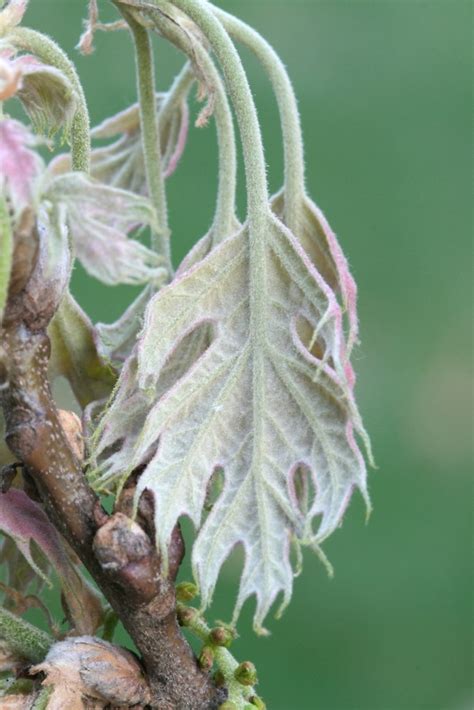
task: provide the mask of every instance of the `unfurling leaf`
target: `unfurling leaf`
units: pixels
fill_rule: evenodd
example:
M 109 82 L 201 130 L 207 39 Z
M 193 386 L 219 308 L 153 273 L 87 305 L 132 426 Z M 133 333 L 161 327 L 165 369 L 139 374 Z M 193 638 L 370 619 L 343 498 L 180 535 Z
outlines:
M 132 351 L 143 325 L 145 308 L 154 291 L 153 286 L 147 286 L 117 321 L 111 324 L 98 323 L 96 326 L 98 349 L 101 356 L 119 370 L 126 361 Z M 178 374 L 184 372 L 206 348 L 209 342 L 208 329 L 204 327 L 187 339 L 180 351 L 180 356 L 173 361 L 163 374 L 168 388 L 171 377 L 177 378 Z M 239 221 L 235 217 L 230 223 L 229 234 L 222 234 L 218 225 L 214 224 L 209 231 L 186 256 L 180 265 L 176 273 L 177 278 L 205 257 L 214 245 L 240 228 Z
M 71 84 L 62 72 L 51 66 L 47 66 L 36 59 L 27 55 L 23 55 L 14 60 L 13 64 L 19 68 L 22 74 L 21 85 L 16 95 L 20 100 L 30 118 L 35 131 L 44 134 L 49 137 L 55 134 L 63 126 L 66 140 L 70 133 L 75 112 L 77 108 L 77 97 Z
M 14 588 L 21 593 L 25 593 L 32 582 L 35 581 L 38 593 L 42 586 L 43 580 L 37 576 L 35 572 L 21 553 L 13 540 L 4 536 L 0 550 L 0 565 L 3 565 L 3 579 L 8 582 L 9 586 Z M 33 550 L 33 555 L 37 550 Z
M 22 209 L 33 200 L 35 184 L 43 166 L 40 156 L 29 148 L 37 142 L 28 129 L 19 122 L 11 119 L 0 119 L 0 193 L 5 194 L 12 206 L 14 214 L 18 216 Z
M 132 351 L 139 333 L 142 327 L 145 308 L 153 293 L 152 287 L 147 286 L 131 304 L 118 320 L 110 324 L 101 323 L 97 323 L 95 327 L 97 338 L 97 347 L 98 351 L 105 361 L 120 369 Z
M 26 10 L 29 0 L 10 0 L 8 4 L 4 9 L 0 10 L 0 36 L 12 29 L 20 23 Z
M 16 49 L 13 41 L 12 45 L 8 44 L 4 50 L 0 49 L 0 99 L 5 100 L 15 96 L 21 101 L 25 110 L 29 116 L 36 132 L 44 134 L 48 137 L 53 136 L 60 128 L 64 128 L 64 136 L 68 138 L 71 128 L 78 101 L 77 96 L 68 78 L 59 69 L 45 64 L 32 55 L 24 54 L 15 56 Z
M 128 237 L 129 232 L 138 225 L 150 225 L 153 229 L 157 229 L 155 214 L 147 199 L 123 190 L 106 186 L 88 178 L 80 173 L 67 173 L 52 180 L 44 197 L 53 204 L 53 211 L 56 216 L 65 220 L 78 257 L 88 272 L 106 284 L 113 285 L 120 283 L 131 284 L 142 284 L 154 280 L 159 281 L 166 278 L 167 272 L 163 265 L 163 258 L 152 251 L 136 240 Z
M 145 705 L 150 699 L 150 692 L 139 664 L 131 653 L 100 639 L 88 636 L 67 639 L 53 645 L 44 661 L 30 670 L 33 674 L 43 672 L 47 676 L 42 685 L 53 686 L 53 691 L 48 706 L 49 710 L 82 709 L 87 700 L 97 700 L 101 703 L 129 707 L 140 704 Z
M 79 633 L 93 633 L 101 623 L 102 611 L 97 594 L 80 575 L 79 571 L 75 568 L 59 535 L 40 506 L 29 498 L 22 490 L 12 488 L 6 493 L 0 494 L 0 530 L 11 538 L 30 565 L 41 578 L 50 584 L 44 570 L 39 567 L 32 554 L 31 543 L 35 543 L 46 559 L 57 571 L 73 625 Z
M 46 575 L 33 558 L 30 544 L 34 541 L 50 561 L 57 566 L 62 566 L 66 564 L 64 552 L 58 535 L 41 508 L 22 491 L 12 488 L 6 493 L 0 495 L 0 530 L 13 539 L 18 548 L 38 575 L 47 581 Z
M 94 401 L 108 398 L 116 379 L 113 371 L 102 358 L 98 350 L 94 328 L 90 320 L 68 291 L 64 296 L 58 310 L 49 326 L 48 331 L 52 346 L 49 370 L 51 380 L 60 375 L 64 376 L 69 382 L 78 402 L 83 408 Z
M 91 175 L 102 183 L 117 188 L 128 190 L 138 195 L 145 195 L 147 188 L 138 103 L 130 107 L 107 119 L 93 129 L 91 133 L 92 139 L 101 141 L 119 136 L 113 143 L 93 149 L 91 157 Z M 167 112 L 166 119 L 159 122 L 160 136 L 160 146 L 163 162 L 164 177 L 169 177 L 176 169 L 185 147 L 189 120 L 187 103 L 183 99 L 176 109 Z M 69 154 L 59 156 L 52 161 L 49 168 L 53 174 L 61 174 L 71 169 L 71 158 Z M 160 93 L 155 96 L 158 114 L 165 104 L 168 94 Z
M 71 257 L 68 242 L 66 226 L 61 214 L 39 207 L 36 222 L 33 218 L 26 234 L 24 243 L 26 258 L 18 259 L 15 251 L 8 302 L 4 315 L 4 322 L 23 321 L 37 329 L 48 323 L 57 309 L 69 280 L 71 267 Z M 16 249 L 20 243 L 16 238 Z
M 123 433 L 123 414 L 128 399 L 136 403 L 142 399 L 134 420 L 140 436 L 122 444 L 121 457 L 102 464 L 109 477 L 125 475 L 140 464 L 148 463 L 138 483 L 137 497 L 147 488 L 156 496 L 156 536 L 164 557 L 172 529 L 181 515 L 188 515 L 199 530 L 193 549 L 193 566 L 204 604 L 210 603 L 221 566 L 235 545 L 242 542 L 246 555 L 234 620 L 248 596 L 256 595 L 255 625 L 258 630 L 280 591 L 285 605 L 291 596 L 292 574 L 289 556 L 290 536 L 314 548 L 338 527 L 354 487 L 359 488 L 369 506 L 365 464 L 355 440 L 355 433 L 367 439 L 352 395 L 353 375 L 347 356 L 342 324 L 342 312 L 335 296 L 293 234 L 272 214 L 266 213 L 259 235 L 251 223 L 216 247 L 206 258 L 159 292 L 147 308 L 144 327 L 134 353 L 135 364 L 122 377 L 116 400 L 105 416 L 98 454 L 111 445 L 115 428 L 118 442 Z M 162 389 L 161 373 L 175 361 L 181 341 L 203 325 L 213 331 L 209 347 L 193 365 L 168 388 Z M 307 511 L 301 509 L 295 490 L 294 474 L 302 465 L 310 472 L 315 492 Z M 207 518 L 202 520 L 208 482 L 217 467 L 223 470 L 224 487 Z M 299 335 L 301 322 L 309 326 L 319 349 L 316 357 Z M 313 520 L 318 516 L 320 525 L 314 531 Z

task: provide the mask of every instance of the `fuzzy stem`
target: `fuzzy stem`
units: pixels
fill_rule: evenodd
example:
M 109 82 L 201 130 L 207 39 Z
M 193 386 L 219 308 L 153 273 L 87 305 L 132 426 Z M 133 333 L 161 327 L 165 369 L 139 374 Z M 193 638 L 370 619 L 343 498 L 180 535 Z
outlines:
M 249 250 L 248 276 L 251 344 L 253 368 L 252 375 L 252 402 L 254 429 L 254 445 L 253 454 L 256 467 L 262 455 L 259 443 L 263 434 L 261 429 L 265 411 L 265 368 L 264 357 L 267 336 L 266 303 L 267 295 L 267 255 L 266 251 L 267 233 L 271 216 L 269 210 L 269 198 L 262 138 L 256 108 L 247 78 L 237 51 L 225 30 L 204 0 L 173 0 L 172 4 L 188 15 L 199 27 L 207 39 L 222 69 L 234 108 L 240 132 L 245 166 L 248 220 L 247 230 Z
M 258 229 L 267 215 L 268 191 L 262 138 L 256 109 L 248 81 L 238 54 L 226 32 L 204 0 L 171 0 L 173 4 L 189 16 L 200 28 L 208 40 L 222 68 L 234 107 L 240 130 L 245 163 L 249 219 Z
M 148 31 L 135 20 L 131 14 L 119 8 L 121 13 L 129 26 L 134 41 L 140 117 L 140 123 L 148 191 L 158 219 L 158 230 L 152 234 L 152 244 L 156 252 L 164 255 L 170 274 L 173 272 L 172 268 L 167 203 L 159 137 L 159 128 L 156 108 L 155 89 L 154 62 L 153 53 Z
M 269 212 L 269 198 L 262 138 L 256 108 L 245 72 L 238 54 L 227 33 L 204 0 L 173 0 L 173 4 L 191 17 L 206 37 L 222 69 L 234 108 L 240 131 L 245 166 L 248 219 L 247 229 L 249 249 L 249 265 L 248 269 L 251 343 L 253 367 L 252 376 L 252 401 L 254 428 L 254 447 L 253 454 L 256 467 L 263 453 L 258 443 L 263 435 L 261 428 L 265 411 L 265 369 L 264 356 L 267 334 L 266 308 L 267 290 L 267 255 L 266 251 L 267 233 L 271 216 Z
M 305 181 L 304 150 L 301 122 L 295 92 L 283 62 L 270 44 L 256 31 L 241 20 L 215 6 L 213 10 L 233 39 L 242 43 L 255 54 L 268 76 L 273 88 L 277 102 L 282 126 L 285 168 L 285 191 L 289 205 L 296 204 L 304 191 Z
M 90 126 L 87 105 L 83 89 L 74 65 L 61 48 L 50 38 L 34 30 L 23 27 L 17 27 L 9 34 L 9 38 L 18 48 L 32 53 L 45 63 L 59 69 L 70 81 L 77 95 L 78 107 L 75 113 L 72 125 L 71 137 L 72 169 L 88 173 L 90 169 Z
M 15 615 L 4 608 L 0 607 L 0 638 L 5 641 L 9 650 L 25 659 L 34 663 L 38 663 L 43 660 L 54 641 L 49 635 L 41 631 L 23 619 Z
M 49 341 L 44 331 L 30 330 L 30 323 L 38 320 L 35 311 L 19 314 L 18 319 L 7 319 L 7 327 L 2 331 L 4 352 L 0 350 L 0 383 L 8 382 L 8 387 L 0 388 L 0 401 L 5 418 L 6 440 L 16 459 L 24 463 L 41 496 L 46 512 L 55 526 L 66 538 L 91 574 L 130 634 L 142 655 L 158 707 L 176 707 L 165 703 L 171 698 L 180 707 L 198 710 L 211 706 L 217 691 L 199 669 L 188 646 L 177 627 L 173 583 L 159 579 L 158 571 L 160 564 L 155 546 L 149 542 L 147 554 L 136 560 L 133 533 L 126 524 L 120 531 L 122 562 L 118 569 L 101 567 L 97 539 L 110 550 L 113 546 L 103 539 L 109 520 L 86 481 L 81 463 L 72 450 L 61 426 L 49 386 L 47 372 Z M 176 560 L 177 543 L 170 555 Z M 42 307 L 45 299 L 38 297 L 38 308 Z M 0 637 L 4 635 L 0 618 Z
M 190 43 L 188 35 L 180 30 L 178 26 L 168 20 L 166 13 L 156 12 L 153 16 L 153 20 L 158 30 L 170 41 L 193 60 L 197 60 L 198 67 L 215 93 L 215 115 L 218 139 L 219 163 L 218 193 L 213 232 L 214 243 L 217 243 L 230 234 L 235 223 L 235 211 L 237 164 L 235 134 L 232 115 L 223 82 L 213 62 L 205 48 L 198 42 Z M 161 6 L 165 8 L 171 3 L 163 2 Z

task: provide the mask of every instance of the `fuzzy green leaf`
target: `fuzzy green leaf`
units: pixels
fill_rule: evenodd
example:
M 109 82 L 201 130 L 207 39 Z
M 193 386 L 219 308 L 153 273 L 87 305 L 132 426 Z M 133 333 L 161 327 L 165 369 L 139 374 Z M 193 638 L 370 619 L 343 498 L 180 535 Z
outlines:
M 51 380 L 60 375 L 67 378 L 79 404 L 84 407 L 94 401 L 103 399 L 109 396 L 115 381 L 115 376 L 113 371 L 100 356 L 97 345 L 93 326 L 90 320 L 68 291 L 64 297 L 48 329 L 52 347 L 49 370 Z
M 125 190 L 109 187 L 91 179 L 80 173 L 67 173 L 52 179 L 44 198 L 52 202 L 55 213 L 62 215 L 68 227 L 71 239 L 75 247 L 77 256 L 89 273 L 106 284 L 113 285 L 120 283 L 139 284 L 166 279 L 167 272 L 163 265 L 163 258 L 152 251 L 135 239 L 129 238 L 128 233 L 137 226 L 150 226 L 157 229 L 155 212 L 148 200 Z
M 91 139 L 100 141 L 115 139 L 107 145 L 94 148 L 91 155 L 91 175 L 100 182 L 110 186 L 130 191 L 140 195 L 146 194 L 146 184 L 145 167 L 140 127 L 138 103 L 105 120 L 91 130 Z M 184 99 L 175 110 L 169 113 L 168 121 L 160 123 L 160 147 L 164 169 L 164 176 L 169 177 L 176 169 L 185 147 L 188 124 L 188 107 Z M 71 154 L 63 154 L 56 157 L 48 167 L 53 174 L 60 174 L 71 170 Z M 156 106 L 159 113 L 165 103 L 167 94 L 159 92 L 156 96 Z
M 156 532 L 163 556 L 174 526 L 181 515 L 188 515 L 200 530 L 193 548 L 193 567 L 205 606 L 210 603 L 221 566 L 236 544 L 244 545 L 245 561 L 234 619 L 249 595 L 258 598 L 254 624 L 258 630 L 280 591 L 285 605 L 291 596 L 293 576 L 289 556 L 290 537 L 315 547 L 338 527 L 354 487 L 359 488 L 368 504 L 365 463 L 353 435 L 366 437 L 353 397 L 354 376 L 346 356 L 341 309 L 335 296 L 290 231 L 269 212 L 264 217 L 260 242 L 252 224 L 216 247 L 207 257 L 160 291 L 147 308 L 144 327 L 135 352 L 135 367 L 122 378 L 117 399 L 106 415 L 97 452 L 103 451 L 123 416 L 125 399 L 119 391 L 128 388 L 131 398 L 141 397 L 143 424 L 132 448 L 122 447 L 121 465 L 128 461 L 125 474 L 143 462 L 149 462 L 138 483 L 137 496 L 148 488 L 156 498 Z M 197 329 L 210 326 L 213 333 L 209 347 L 185 374 L 163 392 L 160 375 L 174 360 L 180 343 Z M 302 467 L 309 472 L 316 492 L 305 511 L 299 504 L 294 476 Z M 207 518 L 203 521 L 206 490 L 214 470 L 223 469 L 224 487 Z M 318 344 L 319 357 L 307 348 L 299 332 L 309 326 L 313 331 L 311 346 Z M 313 531 L 313 520 L 318 517 L 320 525 Z

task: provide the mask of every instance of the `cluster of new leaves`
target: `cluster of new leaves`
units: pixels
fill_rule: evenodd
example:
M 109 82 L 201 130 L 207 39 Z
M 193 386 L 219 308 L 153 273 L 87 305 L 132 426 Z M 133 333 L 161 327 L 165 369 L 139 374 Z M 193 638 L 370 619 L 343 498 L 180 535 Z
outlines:
M 209 231 L 172 277 L 167 257 L 137 240 L 145 227 L 166 239 L 166 219 L 151 206 L 149 157 L 143 150 L 143 106 L 133 106 L 94 128 L 92 139 L 111 141 L 92 150 L 91 175 L 72 171 L 74 161 L 65 154 L 46 167 L 34 149 L 37 141 L 20 122 L 0 117 L 0 189 L 5 197 L 0 219 L 7 227 L 0 231 L 0 317 L 6 304 L 13 254 L 22 240 L 45 241 L 52 255 L 72 250 L 90 274 L 107 284 L 129 283 L 145 285 L 141 294 L 117 323 L 93 329 L 67 292 L 69 261 L 61 285 L 62 305 L 50 329 L 53 340 L 53 364 L 57 372 L 68 376 L 81 406 L 96 402 L 88 412 L 92 419 L 111 383 L 102 356 L 120 372 L 119 382 L 90 442 L 90 481 L 98 491 L 118 492 L 133 471 L 142 470 L 137 487 L 137 501 L 147 489 L 155 498 L 155 532 L 166 574 L 168 545 L 179 517 L 189 516 L 197 532 L 191 555 L 204 607 L 210 603 L 222 564 L 236 545 L 242 545 L 246 556 L 233 621 L 248 597 L 256 596 L 255 628 L 259 630 L 278 594 L 287 605 L 292 589 L 291 546 L 309 545 L 321 555 L 320 544 L 339 526 L 354 487 L 360 490 L 369 507 L 365 461 L 357 443 L 357 436 L 370 447 L 354 399 L 355 378 L 349 359 L 357 338 L 356 289 L 342 250 L 322 213 L 305 192 L 303 172 L 287 164 L 283 189 L 270 199 L 265 181 L 258 126 L 243 70 L 225 28 L 232 33 L 236 28 L 223 14 L 201 0 L 149 3 L 138 0 L 115 0 L 128 21 L 177 39 L 175 44 L 188 46 L 197 79 L 216 74 L 216 120 L 220 120 L 221 176 L 226 170 L 226 158 L 234 148 L 223 126 L 230 115 L 213 61 L 220 63 L 239 124 L 245 157 L 249 213 L 242 227 L 234 217 L 234 204 L 228 212 L 225 234 Z M 14 0 L 0 16 L 11 33 L 0 27 L 0 99 L 15 96 L 22 101 L 36 128 L 49 136 L 61 127 L 68 139 L 80 96 L 71 78 L 29 55 L 13 30 L 27 3 Z M 185 146 L 188 125 L 187 86 L 177 98 L 173 89 L 153 99 L 162 181 L 174 171 Z M 86 334 L 79 344 L 90 360 L 79 363 L 68 323 Z M 264 65 L 279 73 L 275 91 L 287 86 L 284 71 L 267 52 Z M 301 142 L 298 119 L 287 122 L 286 145 Z M 89 45 L 94 27 L 96 2 L 91 2 L 94 14 L 86 37 Z M 267 51 L 257 40 L 256 54 Z M 290 85 L 285 101 L 294 102 Z M 96 385 L 103 376 L 105 388 Z
M 99 462 L 94 474 L 97 487 L 120 483 L 137 467 L 144 466 L 136 495 L 152 490 L 156 503 L 155 530 L 166 568 L 166 549 L 179 516 L 188 515 L 198 530 L 192 553 L 193 567 L 205 607 L 210 603 L 221 566 L 236 544 L 243 545 L 245 557 L 234 621 L 247 597 L 256 595 L 255 625 L 258 630 L 278 594 L 282 592 L 284 605 L 290 600 L 293 574 L 290 562 L 290 542 L 317 547 L 340 523 L 353 489 L 360 489 L 369 507 L 364 460 L 356 442 L 356 434 L 367 440 L 353 396 L 354 376 L 348 357 L 357 336 L 354 284 L 338 242 L 319 209 L 305 196 L 303 184 L 292 206 L 294 232 L 285 223 L 285 191 L 249 215 L 245 224 L 195 264 L 185 268 L 147 304 L 143 329 L 123 370 L 115 396 L 100 425 L 94 454 Z M 207 500 L 217 472 L 223 477 L 223 488 L 206 516 Z M 349 333 L 344 332 L 344 310 L 348 313 Z
M 125 433 L 120 456 L 104 462 L 105 478 L 120 477 L 139 465 L 148 462 L 139 482 L 139 491 L 153 490 L 157 501 L 156 532 L 164 547 L 179 516 L 187 513 L 200 530 L 193 548 L 193 563 L 204 601 L 209 602 L 221 566 L 234 546 L 241 541 L 247 553 L 236 611 L 251 593 L 258 598 L 257 623 L 261 622 L 280 589 L 290 598 L 292 578 L 288 549 L 291 535 L 306 544 L 317 544 L 338 526 L 354 485 L 366 495 L 365 466 L 354 439 L 354 430 L 363 433 L 352 395 L 352 374 L 347 363 L 341 323 L 342 315 L 337 300 L 293 235 L 272 215 L 267 216 L 265 254 L 252 282 L 250 230 L 248 226 L 216 247 L 206 259 L 161 291 L 147 308 L 144 328 L 129 366 L 125 371 L 114 402 L 106 415 L 101 447 L 109 447 Z M 208 348 L 176 382 L 167 387 L 160 380 L 174 358 L 182 360 L 182 339 L 205 324 L 212 324 L 213 335 Z M 223 490 L 205 521 L 201 526 L 207 491 L 213 472 L 221 468 L 225 479 Z M 312 354 L 298 332 L 299 320 L 311 325 L 322 353 L 319 357 Z M 316 494 L 305 506 L 298 493 L 302 467 L 312 478 Z M 312 519 L 320 514 L 321 520 L 317 533 L 312 530 Z M 133 418 L 141 416 L 145 406 L 149 411 L 133 428 Z M 132 407 L 138 396 L 143 400 L 137 412 Z

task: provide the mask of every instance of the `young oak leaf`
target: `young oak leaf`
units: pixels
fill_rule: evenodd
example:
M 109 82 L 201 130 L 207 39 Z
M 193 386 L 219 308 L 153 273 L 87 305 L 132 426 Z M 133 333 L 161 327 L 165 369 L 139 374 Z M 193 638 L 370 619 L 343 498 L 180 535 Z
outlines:
M 348 336 L 347 353 L 349 357 L 353 347 L 357 342 L 358 335 L 357 300 L 357 288 L 346 258 L 336 237 L 322 211 L 302 189 L 300 194 L 289 206 L 285 187 L 272 198 L 271 205 L 273 211 L 285 224 L 289 224 L 287 211 L 291 211 L 292 218 L 291 222 L 295 234 L 320 273 L 333 290 L 341 295 L 343 306 L 348 318 Z
M 117 321 L 109 324 L 99 322 L 95 326 L 95 337 L 97 349 L 100 355 L 113 366 L 120 369 L 132 351 L 143 323 L 143 316 L 146 306 L 155 290 L 150 286 L 146 286 L 133 302 L 129 306 Z
M 0 36 L 12 29 L 20 23 L 27 8 L 29 0 L 9 0 L 8 4 L 3 8 L 4 2 L 0 7 Z
M 91 173 L 94 178 L 107 185 L 133 192 L 139 195 L 145 195 L 147 190 L 145 168 L 140 127 L 139 106 L 135 104 L 105 120 L 91 131 L 92 140 L 117 139 L 107 145 L 94 148 L 91 155 Z M 159 122 L 160 134 L 160 144 L 164 170 L 164 177 L 169 177 L 176 169 L 185 147 L 188 130 L 189 114 L 187 103 L 184 99 L 176 109 L 167 113 L 167 120 Z M 63 154 L 54 159 L 48 167 L 54 175 L 71 170 L 71 154 Z M 168 95 L 164 93 L 157 93 L 156 100 L 158 115 L 165 104 Z
M 68 139 L 77 105 L 77 96 L 70 82 L 63 72 L 54 67 L 45 64 L 32 55 L 22 54 L 15 56 L 17 51 L 14 44 L 8 44 L 4 42 L 0 47 L 0 99 L 5 100 L 15 96 L 21 101 L 26 112 L 29 116 L 36 132 L 45 134 L 49 137 L 53 136 L 60 128 L 64 126 L 64 136 Z
M 33 569 L 44 581 L 49 582 L 44 572 L 35 561 L 31 552 L 31 544 L 33 540 L 49 561 L 58 569 L 65 569 L 68 561 L 58 534 L 39 505 L 30 499 L 22 490 L 12 488 L 6 493 L 0 494 L 0 530 L 13 539 L 20 551 Z
M 132 350 L 142 326 L 145 307 L 154 290 L 150 285 L 141 293 L 117 322 L 110 324 L 97 324 L 96 328 L 101 351 L 104 357 L 109 358 L 115 366 L 120 368 Z M 224 219 L 222 210 L 217 210 L 215 219 L 209 231 L 195 246 L 182 262 L 179 267 L 176 276 L 180 275 L 207 255 L 214 245 L 240 228 L 240 224 L 234 214 Z M 201 354 L 207 345 L 208 339 L 204 328 L 201 332 L 188 342 L 186 351 L 183 355 L 189 365 Z M 231 110 L 226 106 L 222 107 L 222 102 L 226 100 L 224 89 L 216 89 L 217 96 L 216 103 L 216 116 Z M 234 158 L 230 159 L 227 151 L 227 170 L 225 177 L 227 185 L 235 183 Z M 177 160 L 172 158 L 167 163 L 165 157 L 165 176 L 170 175 L 170 166 L 174 166 Z M 182 149 L 178 140 L 175 156 L 179 155 Z M 184 369 L 181 362 L 179 368 Z
M 37 141 L 24 125 L 14 119 L 0 119 L 0 192 L 6 195 L 12 206 L 14 215 L 18 216 L 22 209 L 33 200 L 36 182 L 43 168 L 42 159 L 31 148 Z
M 35 131 L 51 137 L 63 126 L 66 140 L 70 133 L 74 116 L 77 106 L 77 96 L 70 82 L 62 72 L 54 67 L 45 65 L 34 57 L 27 55 L 23 55 L 12 61 L 14 65 L 21 71 L 22 79 L 17 95 L 30 118 Z
M 94 441 L 100 436 L 100 443 L 92 457 L 96 466 L 89 472 L 89 480 L 97 491 L 113 491 L 120 487 L 129 475 L 130 454 L 135 448 L 141 436 L 150 408 L 150 395 L 136 386 L 137 374 L 137 358 L 134 352 L 125 361 L 121 375 L 120 387 L 115 391 L 114 410 L 122 409 L 122 416 L 119 422 L 114 415 L 104 417 L 94 435 Z M 209 329 L 206 325 L 187 334 L 177 346 L 172 358 L 166 363 L 154 388 L 153 395 L 155 401 L 173 386 L 190 368 L 208 347 L 209 341 Z M 148 462 L 156 450 L 155 442 L 145 454 L 143 462 Z
M 280 591 L 286 605 L 292 593 L 292 572 L 289 557 L 290 534 L 315 547 L 338 527 L 354 486 L 359 488 L 369 506 L 364 462 L 353 433 L 366 437 L 353 397 L 343 335 L 341 310 L 334 295 L 291 232 L 269 212 L 265 215 L 263 243 L 257 244 L 252 224 L 214 248 L 203 260 L 157 294 L 146 311 L 144 327 L 136 349 L 135 389 L 149 399 L 150 410 L 134 449 L 121 453 L 128 458 L 128 471 L 151 458 L 138 482 L 137 497 L 146 489 L 153 491 L 157 502 L 156 533 L 164 558 L 172 529 L 181 515 L 188 515 L 199 530 L 193 549 L 193 565 L 204 605 L 209 605 L 221 566 L 235 545 L 242 542 L 246 556 L 233 620 L 248 597 L 256 594 L 255 629 L 259 628 Z M 173 360 L 180 341 L 202 324 L 212 324 L 214 333 L 211 344 L 197 362 L 165 392 L 154 393 L 164 367 Z M 300 509 L 293 480 L 295 471 L 303 465 L 310 471 L 316 492 L 306 514 Z M 216 468 L 223 469 L 224 487 L 203 525 L 202 520 L 207 484 Z M 298 321 L 303 317 L 317 333 L 324 352 L 320 359 L 311 354 L 298 335 Z M 117 401 L 105 415 L 105 431 L 119 425 L 123 412 L 119 386 Z M 313 532 L 314 517 L 320 516 L 319 528 Z
M 163 265 L 164 260 L 138 241 L 128 237 L 128 233 L 138 225 L 149 225 L 156 230 L 157 226 L 154 210 L 147 199 L 126 191 L 104 185 L 80 173 L 67 173 L 56 177 L 51 181 L 43 198 L 50 202 L 55 213 L 62 215 L 67 224 L 77 256 L 89 274 L 109 285 L 121 283 L 130 284 L 142 284 L 154 280 L 159 281 L 166 278 L 167 272 Z
M 31 567 L 41 579 L 50 584 L 44 570 L 39 567 L 32 554 L 31 543 L 35 543 L 46 559 L 55 569 L 58 574 L 69 612 L 76 630 L 80 633 L 94 633 L 101 621 L 102 609 L 96 593 L 82 577 L 73 564 L 59 535 L 40 506 L 28 497 L 22 490 L 11 488 L 7 493 L 0 493 L 0 530 L 11 538 Z
M 99 351 L 95 329 L 89 318 L 68 291 L 64 296 L 59 307 L 48 328 L 48 333 L 51 343 L 51 355 L 49 363 L 49 372 L 50 382 L 62 374 L 69 382 L 76 398 L 81 407 L 85 408 L 91 402 L 108 398 L 115 382 L 116 377 L 112 369 L 101 355 Z

